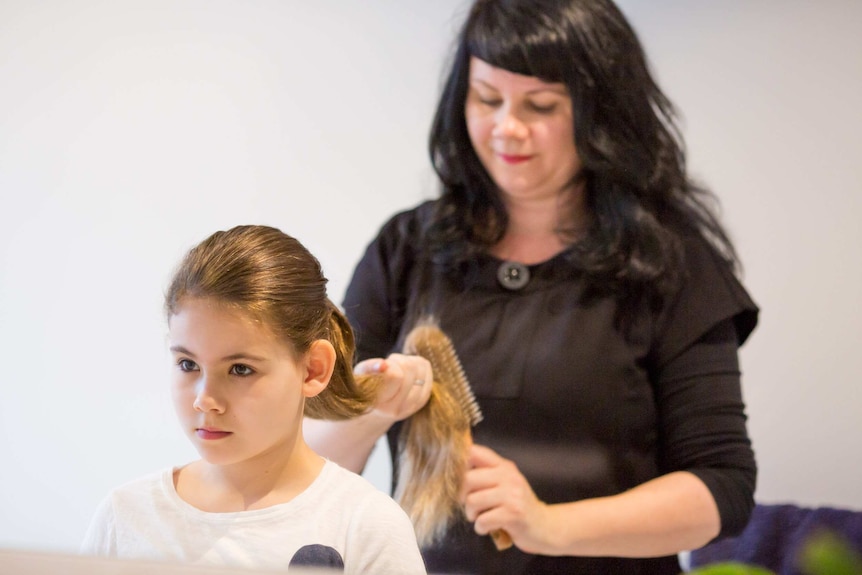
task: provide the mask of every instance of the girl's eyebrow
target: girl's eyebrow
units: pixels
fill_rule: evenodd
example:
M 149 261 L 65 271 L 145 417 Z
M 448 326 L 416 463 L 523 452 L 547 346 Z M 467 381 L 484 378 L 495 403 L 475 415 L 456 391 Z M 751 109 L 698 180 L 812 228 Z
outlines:
M 258 356 L 244 352 L 238 352 L 240 353 L 231 354 L 222 358 L 222 361 L 231 361 L 243 359 L 246 360 L 258 361 L 260 362 L 265 361 L 265 357 Z M 172 352 L 190 356 L 190 357 L 195 358 L 194 354 L 182 346 L 178 345 L 174 345 L 169 348 Z
M 221 360 L 225 361 L 244 360 L 249 360 L 261 362 L 265 361 L 265 357 L 257 356 L 247 353 L 241 352 L 239 353 L 233 354 L 226 356 Z

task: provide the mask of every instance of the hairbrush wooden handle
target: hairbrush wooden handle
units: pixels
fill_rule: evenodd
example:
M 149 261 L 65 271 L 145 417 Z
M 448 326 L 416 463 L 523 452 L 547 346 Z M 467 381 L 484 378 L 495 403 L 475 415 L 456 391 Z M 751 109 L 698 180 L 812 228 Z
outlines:
M 490 535 L 498 551 L 502 551 L 512 547 L 513 541 L 511 537 L 508 532 L 503 529 L 498 529 L 491 532 Z

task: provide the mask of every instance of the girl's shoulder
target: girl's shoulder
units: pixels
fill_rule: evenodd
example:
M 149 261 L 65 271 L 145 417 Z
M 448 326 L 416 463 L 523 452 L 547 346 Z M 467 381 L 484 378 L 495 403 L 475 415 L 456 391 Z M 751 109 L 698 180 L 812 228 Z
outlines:
M 151 499 L 155 497 L 163 498 L 167 487 L 173 488 L 173 475 L 175 468 L 166 468 L 134 479 L 121 484 L 113 489 L 108 496 L 110 499 L 126 501 L 126 500 L 139 501 L 142 499 Z
M 394 502 L 391 497 L 372 484 L 368 479 L 345 468 L 330 460 L 327 460 L 319 476 L 312 485 L 312 487 L 326 493 L 349 496 L 355 500 L 369 499 Z
M 114 488 L 102 499 L 97 508 L 91 525 L 90 532 L 94 531 L 94 526 L 112 526 L 124 521 L 129 517 L 139 517 L 174 504 L 170 491 L 173 487 L 173 469 L 169 468 L 158 472 L 154 472 L 122 484 Z
M 353 515 L 353 521 L 366 521 L 372 518 L 403 521 L 409 524 L 409 519 L 404 511 L 392 497 L 375 486 L 364 477 L 346 469 L 331 461 L 327 461 L 320 475 L 312 487 L 316 493 L 310 499 L 316 499 L 319 495 L 323 500 L 316 501 L 315 505 L 339 510 L 347 516 Z
M 319 477 L 308 491 L 309 496 L 302 504 L 314 506 L 314 518 L 335 537 L 346 541 L 346 548 L 363 550 L 358 557 L 347 557 L 353 564 L 367 564 L 360 572 L 403 573 L 424 572 L 413 526 L 405 511 L 389 496 L 363 477 L 328 460 Z

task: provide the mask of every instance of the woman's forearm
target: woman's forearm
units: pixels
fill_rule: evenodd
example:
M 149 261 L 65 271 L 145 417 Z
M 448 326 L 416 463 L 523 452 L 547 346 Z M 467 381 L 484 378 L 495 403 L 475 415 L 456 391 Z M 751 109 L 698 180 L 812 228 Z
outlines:
M 305 418 L 303 422 L 303 433 L 306 443 L 318 454 L 356 473 L 362 472 L 377 441 L 392 425 L 391 421 L 373 412 L 353 419 L 341 421 L 324 421 Z
M 719 534 L 721 522 L 716 504 L 706 485 L 692 473 L 675 472 L 650 481 L 619 495 L 547 506 L 548 523 L 543 531 L 545 543 L 533 552 L 552 555 L 643 557 L 669 555 L 703 546 Z

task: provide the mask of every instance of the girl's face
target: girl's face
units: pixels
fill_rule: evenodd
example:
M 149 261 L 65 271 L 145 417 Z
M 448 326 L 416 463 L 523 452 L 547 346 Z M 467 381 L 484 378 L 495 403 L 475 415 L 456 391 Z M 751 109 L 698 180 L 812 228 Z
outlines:
M 465 116 L 471 143 L 484 167 L 508 200 L 518 200 L 549 197 L 556 197 L 570 186 L 581 165 L 574 141 L 572 110 L 572 101 L 563 83 L 547 83 L 534 77 L 515 74 L 473 57 L 470 62 L 469 87 L 465 108 Z
M 253 318 L 210 299 L 191 299 L 183 300 L 177 313 L 169 319 L 170 347 L 173 356 L 172 397 L 182 427 L 204 460 L 214 465 L 227 465 L 269 457 L 290 456 L 300 439 L 304 399 L 320 392 L 328 382 L 331 370 L 322 374 L 313 349 L 304 357 L 298 359 L 291 348 Z

